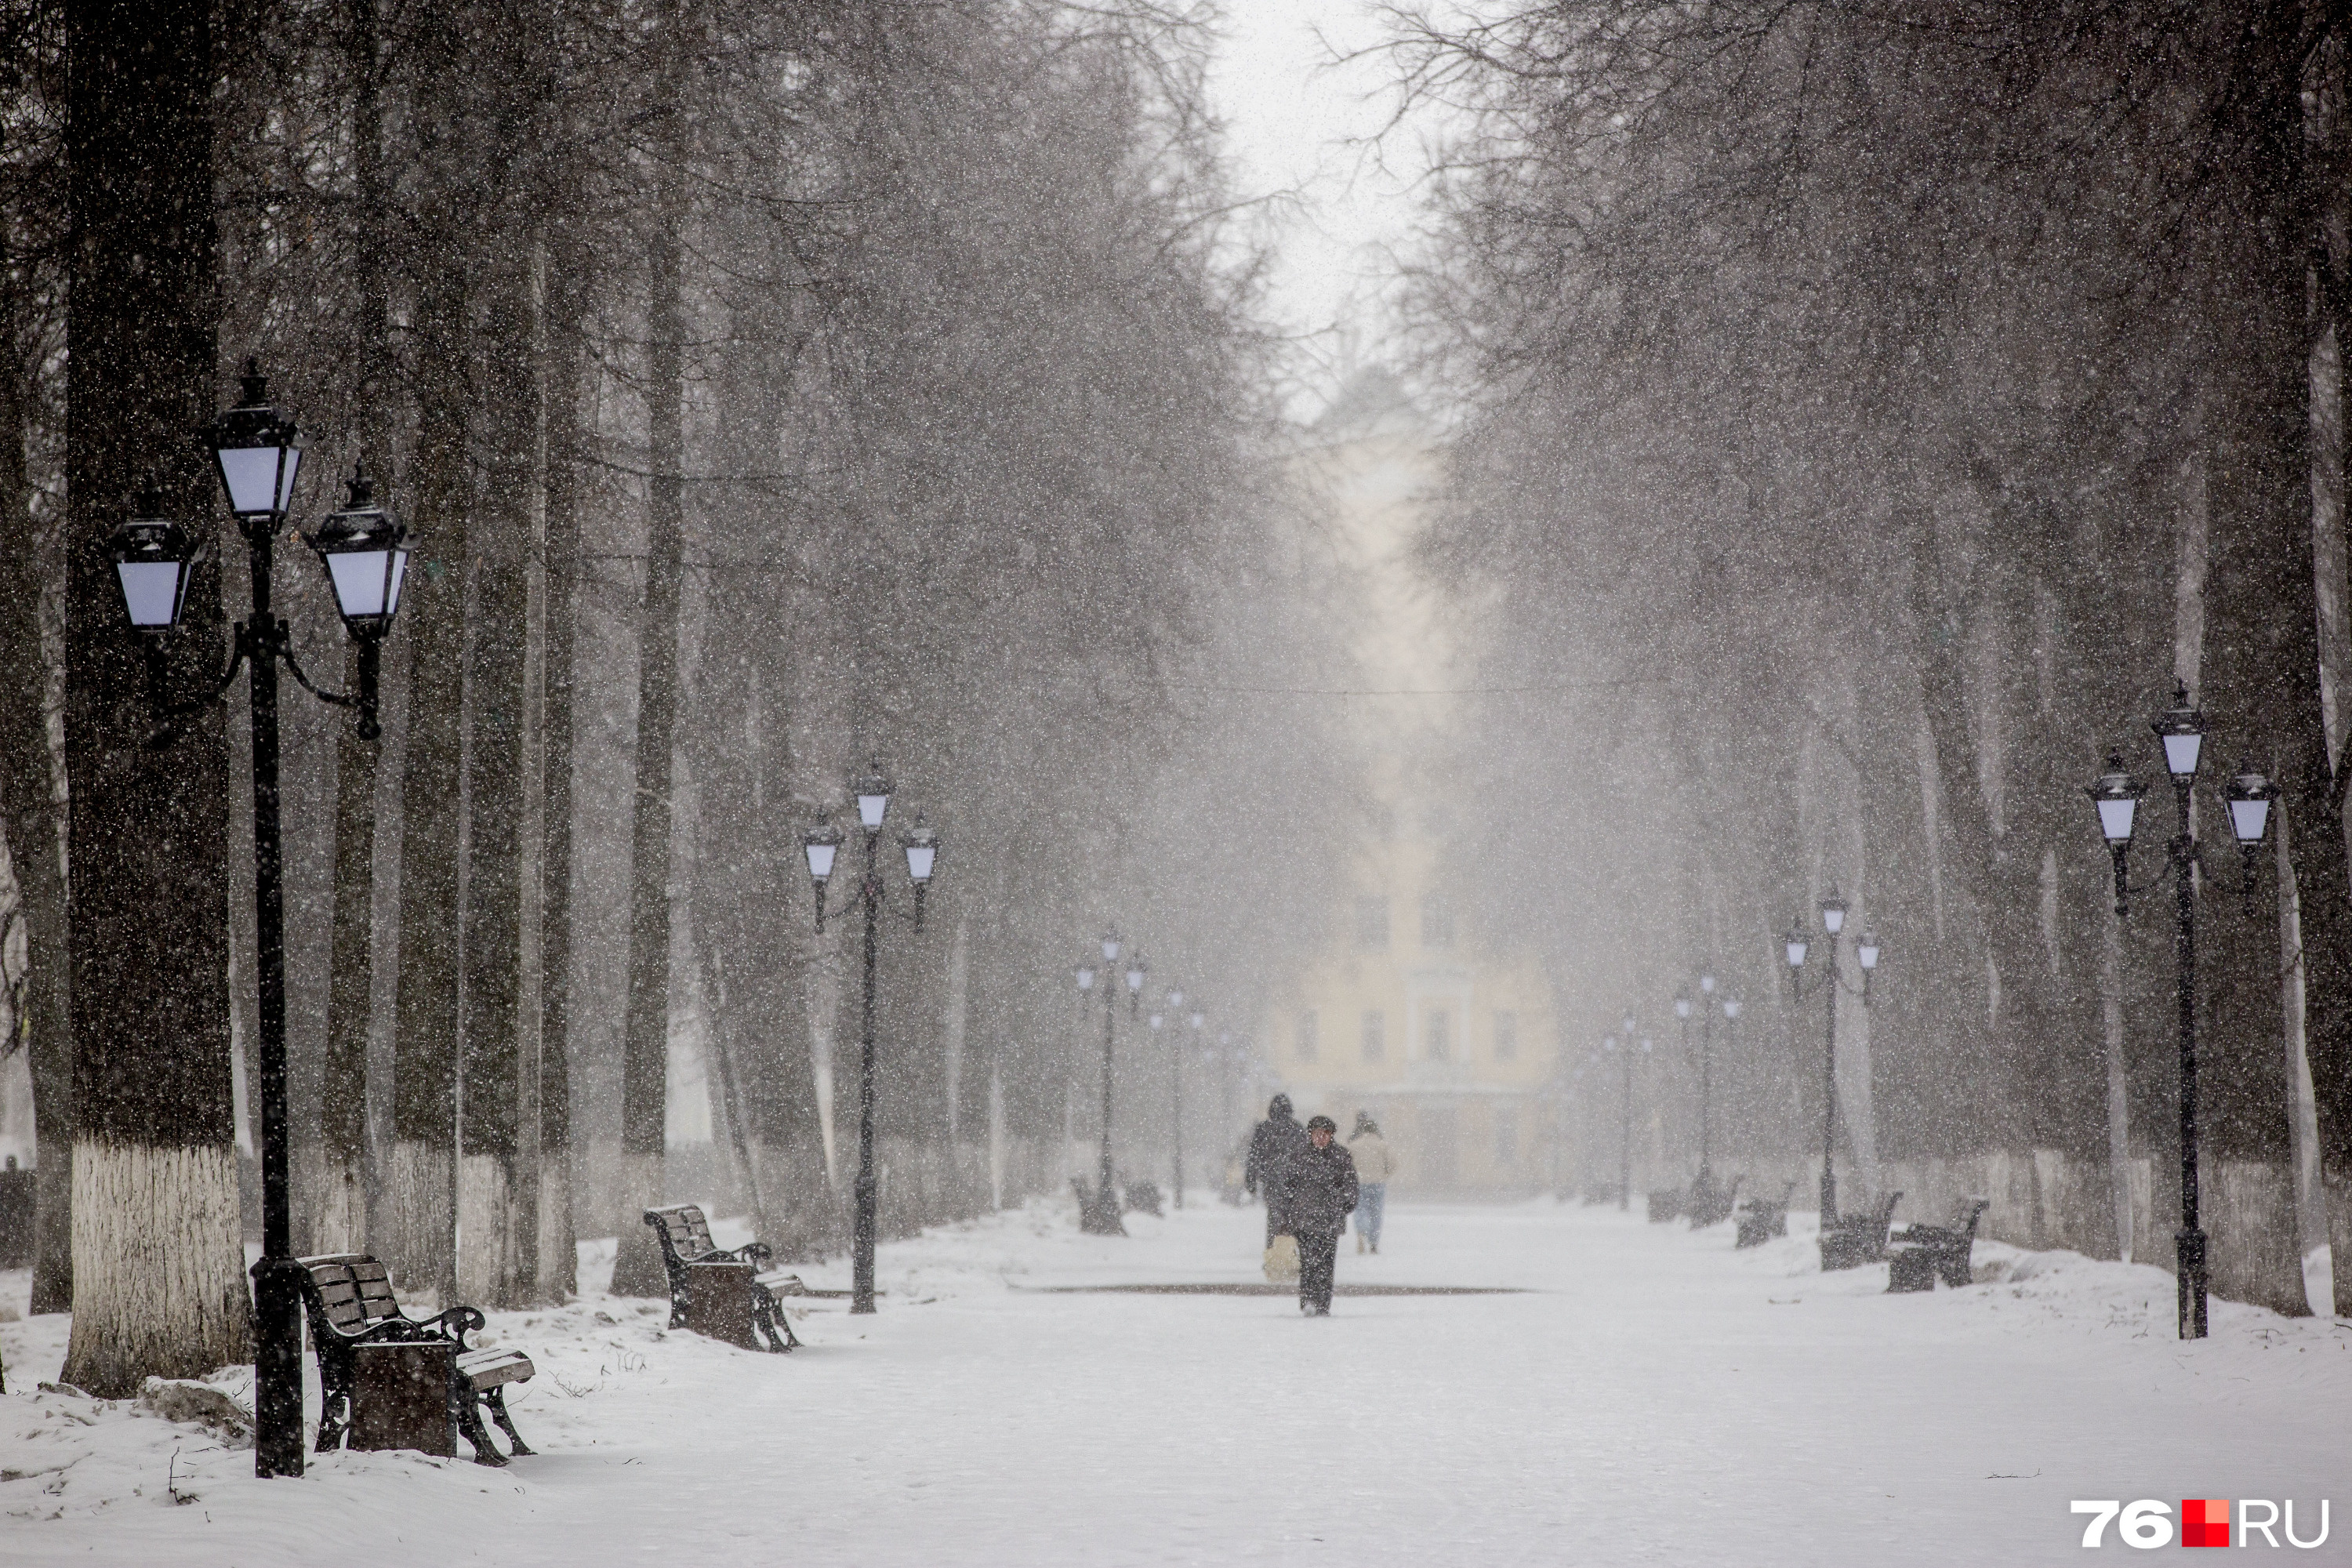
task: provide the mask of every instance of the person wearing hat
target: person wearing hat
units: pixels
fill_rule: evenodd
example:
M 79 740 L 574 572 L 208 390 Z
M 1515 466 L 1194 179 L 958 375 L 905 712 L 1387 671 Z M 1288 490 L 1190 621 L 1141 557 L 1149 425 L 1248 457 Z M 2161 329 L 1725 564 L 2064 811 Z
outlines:
M 1295 1155 L 1306 1147 L 1307 1139 L 1293 1114 L 1292 1101 L 1286 1094 L 1276 1094 L 1269 1102 L 1266 1119 L 1253 1129 L 1244 1173 L 1245 1189 L 1253 1194 L 1263 1193 L 1266 1207 L 1265 1245 L 1271 1248 L 1276 1237 L 1291 1233 L 1284 1196 L 1287 1172 Z
M 1300 1310 L 1314 1315 L 1328 1315 L 1332 1295 L 1338 1240 L 1359 1200 L 1359 1184 L 1353 1159 L 1346 1146 L 1336 1142 L 1337 1127 L 1330 1118 L 1318 1115 L 1307 1123 L 1307 1144 L 1295 1154 L 1286 1184 L 1288 1218 L 1300 1252 Z
M 1379 1254 L 1386 1184 L 1393 1170 L 1393 1158 L 1374 1120 L 1366 1111 L 1359 1110 L 1348 1143 L 1360 1185 L 1355 1221 L 1359 1254 L 1368 1250 Z

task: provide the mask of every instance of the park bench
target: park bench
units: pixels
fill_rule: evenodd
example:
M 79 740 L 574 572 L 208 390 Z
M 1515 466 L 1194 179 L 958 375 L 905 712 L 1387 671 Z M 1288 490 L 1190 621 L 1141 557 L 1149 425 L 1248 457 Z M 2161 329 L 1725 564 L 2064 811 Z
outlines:
M 1727 1186 L 1718 1188 L 1711 1182 L 1694 1182 L 1685 1203 L 1685 1211 L 1693 1228 L 1703 1228 L 1721 1222 L 1731 1215 L 1737 1205 L 1737 1194 L 1745 1176 L 1735 1176 Z
M 509 1463 L 481 1422 L 480 1407 L 486 1404 L 519 1455 L 530 1455 L 505 1407 L 504 1384 L 530 1379 L 535 1370 L 529 1355 L 517 1349 L 467 1347 L 464 1336 L 483 1327 L 487 1319 L 478 1309 L 460 1304 L 425 1319 L 411 1318 L 398 1306 L 383 1263 L 366 1254 L 338 1254 L 299 1258 L 302 1293 L 322 1385 L 318 1451 L 333 1451 L 363 1413 L 357 1408 L 356 1373 L 360 1350 L 381 1345 L 447 1346 L 446 1418 L 472 1445 L 478 1463 L 495 1467 Z
M 1094 1187 L 1078 1176 L 1071 1176 L 1070 1182 L 1079 1207 L 1081 1232 L 1097 1235 L 1125 1235 L 1120 1194 L 1116 1186 Z
M 1974 1197 L 1956 1201 L 1951 1222 L 1947 1227 L 1915 1224 L 1895 1229 L 1887 1243 L 1890 1292 L 1930 1291 L 1938 1277 L 1950 1288 L 1961 1288 L 1972 1282 L 1972 1244 L 1981 1215 L 1990 1205 L 1987 1198 Z
M 1822 1270 L 1829 1271 L 1855 1268 L 1885 1260 L 1892 1212 L 1902 1195 L 1899 1191 L 1887 1194 L 1874 1212 L 1852 1214 L 1840 1217 L 1825 1217 L 1819 1237 Z
M 1787 1236 L 1787 1210 L 1797 1183 L 1792 1179 L 1786 1184 L 1780 1200 L 1770 1200 L 1753 1195 L 1736 1210 L 1737 1229 L 1735 1247 L 1742 1250 L 1762 1246 L 1767 1240 Z
M 1684 1215 L 1685 1195 L 1683 1189 L 1654 1189 L 1646 1192 L 1647 1216 L 1650 1223 L 1665 1223 Z
M 1164 1217 L 1162 1193 L 1156 1182 L 1149 1177 L 1125 1179 L 1123 1191 L 1125 1206 L 1129 1211 L 1146 1213 L 1156 1217 Z
M 758 1268 L 772 1258 L 772 1249 L 756 1240 L 731 1251 L 715 1247 L 702 1208 L 689 1204 L 644 1211 L 643 1221 L 654 1230 L 661 1250 L 671 1297 L 670 1328 L 688 1328 L 744 1347 L 782 1353 L 799 1346 L 772 1287 L 789 1283 L 793 1293 L 802 1293 L 797 1278 L 787 1274 L 759 1278 Z M 767 1340 L 764 1347 L 751 1335 L 754 1329 Z

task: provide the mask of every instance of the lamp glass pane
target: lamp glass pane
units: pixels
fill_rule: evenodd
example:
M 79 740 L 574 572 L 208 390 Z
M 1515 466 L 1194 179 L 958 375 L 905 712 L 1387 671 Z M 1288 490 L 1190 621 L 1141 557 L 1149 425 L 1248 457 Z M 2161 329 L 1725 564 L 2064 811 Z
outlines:
M 1129 992 L 1139 993 L 1142 988 L 1146 976 L 1141 969 L 1131 969 L 1125 974 Z
M 394 552 L 383 551 L 358 551 L 329 554 L 326 559 L 339 607 L 344 617 L 377 616 L 385 613 L 390 575 L 388 557 Z
M 1700 979 L 1700 988 L 1703 994 L 1711 995 L 1716 989 L 1716 978 L 1711 974 L 1703 974 Z
M 1741 1008 L 1741 1004 L 1736 1000 L 1727 1000 L 1723 1005 L 1723 1009 L 1727 1018 L 1736 1021 L 1739 1015 Z
M 1786 963 L 1793 969 L 1801 967 L 1805 960 L 1809 945 L 1805 941 L 1791 940 L 1785 942 Z
M 906 849 L 909 878 L 918 882 L 927 882 L 931 875 L 938 847 L 927 845 L 908 845 Z
M 1677 997 L 1674 1004 L 1674 1011 L 1678 1018 L 1685 1019 L 1690 1016 L 1691 1005 L 1687 998 Z
M 2109 843 L 2127 843 L 2132 837 L 2137 800 L 2128 797 L 2120 799 L 2100 798 L 2096 802 L 2103 836 Z
M 385 613 L 388 616 L 397 614 L 411 552 L 404 548 L 394 552 L 393 570 Z
M 280 449 L 275 447 L 224 447 L 218 453 L 218 461 L 232 510 L 241 515 L 265 513 L 277 509 L 278 504 L 276 499 Z M 287 486 L 290 489 L 293 464 L 289 462 Z
M 889 798 L 888 795 L 871 795 L 860 794 L 856 798 L 861 826 L 868 832 L 878 831 L 883 825 Z
M 1874 970 L 1878 961 L 1880 948 L 1875 944 L 1863 944 L 1857 950 L 1860 964 L 1865 971 Z
M 1080 967 L 1076 973 L 1079 989 L 1083 992 L 1091 990 L 1095 978 L 1095 971 L 1089 967 Z
M 1118 939 L 1112 937 L 1107 937 L 1101 940 L 1100 946 L 1105 963 L 1116 963 L 1121 944 Z
M 1832 936 L 1841 934 L 1846 912 L 1843 907 L 1834 905 L 1825 905 L 1822 910 L 1822 919 L 1825 931 Z
M 2267 799 L 2233 799 L 2229 803 L 2233 832 L 2240 844 L 2252 845 L 2261 842 L 2265 835 L 2270 805 Z
M 283 449 L 284 461 L 280 487 L 277 502 L 278 510 L 290 510 L 295 488 L 296 479 L 303 454 L 303 448 L 296 447 Z
M 2198 770 L 2203 738 L 2202 733 L 2165 733 L 2161 738 L 2168 771 L 2175 777 L 2192 776 Z
M 179 597 L 182 563 L 167 562 L 123 562 L 117 568 L 130 621 L 136 628 L 160 630 L 170 628 L 175 621 Z
M 837 847 L 835 844 L 820 842 L 809 842 L 803 845 L 811 874 L 817 880 L 824 880 L 831 875 Z
M 1161 1028 L 1164 1021 L 1163 1015 L 1156 1012 L 1150 1016 L 1150 1026 L 1155 1030 Z

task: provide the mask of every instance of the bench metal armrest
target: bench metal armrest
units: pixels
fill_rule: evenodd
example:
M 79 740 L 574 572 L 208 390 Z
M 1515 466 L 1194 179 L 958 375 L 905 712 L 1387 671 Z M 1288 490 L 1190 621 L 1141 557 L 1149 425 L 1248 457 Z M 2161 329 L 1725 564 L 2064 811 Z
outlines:
M 436 1326 L 441 1335 L 454 1341 L 461 1352 L 468 1349 L 465 1342 L 465 1335 L 471 1331 L 478 1331 L 486 1326 L 487 1319 L 481 1310 L 469 1306 L 459 1305 L 448 1308 L 428 1321 Z

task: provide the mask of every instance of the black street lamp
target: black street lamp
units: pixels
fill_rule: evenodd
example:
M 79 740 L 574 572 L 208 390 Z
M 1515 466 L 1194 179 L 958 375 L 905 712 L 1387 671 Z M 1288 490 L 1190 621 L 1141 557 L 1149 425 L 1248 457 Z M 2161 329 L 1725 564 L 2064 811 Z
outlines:
M 1621 1175 L 1619 1190 L 1621 1210 L 1629 1209 L 1631 1069 L 1629 1041 L 1628 1049 L 1621 1053 L 1617 1036 L 1604 1037 L 1602 1047 L 1603 1055 L 1620 1059 L 1622 1075 L 1621 1094 Z
M 1166 1019 L 1165 1012 L 1156 1008 L 1149 1016 L 1149 1026 L 1152 1033 L 1155 1051 Z
M 1101 1128 L 1097 1188 L 1091 1201 L 1081 1201 L 1080 1228 L 1088 1234 L 1126 1235 L 1114 1183 L 1113 1121 L 1114 1058 L 1117 988 L 1112 979 L 1124 942 L 1116 933 L 1107 933 L 1100 941 L 1102 991 L 1105 1010 L 1101 1079 Z M 1081 994 L 1093 990 L 1097 971 L 1091 963 L 1083 963 L 1077 972 Z M 1140 958 L 1132 988 L 1140 991 Z
M 263 1218 L 262 1257 L 254 1266 L 256 1475 L 300 1476 L 304 1471 L 299 1267 L 291 1258 L 278 668 L 281 660 L 299 683 L 324 701 L 356 709 L 362 735 L 376 734 L 377 646 L 397 612 L 408 554 L 403 525 L 373 500 L 371 481 L 355 471 L 345 510 L 325 519 L 309 541 L 320 556 L 348 633 L 360 646 L 358 694 L 324 691 L 311 683 L 295 658 L 288 625 L 274 614 L 271 588 L 276 537 L 289 513 L 302 453 L 299 432 L 268 399 L 267 381 L 248 359 L 238 405 L 219 415 L 206 434 L 230 509 L 247 544 L 251 615 L 236 627 L 230 662 L 200 700 L 174 703 L 166 695 L 166 659 L 202 549 L 178 522 L 161 516 L 163 499 L 151 479 L 133 515 L 109 540 L 128 625 L 143 641 L 149 700 L 164 721 L 155 743 L 168 744 L 175 720 L 200 711 L 224 694 L 241 668 L 249 669 Z
M 1700 1188 L 1712 1192 L 1711 1158 L 1711 1091 L 1712 1020 L 1716 1005 L 1717 980 L 1711 973 L 1703 973 L 1699 979 L 1702 1016 L 1700 1160 L 1697 1182 Z
M 2176 1235 L 2179 1336 L 2184 1340 L 2206 1337 L 2208 1327 L 2208 1237 L 2201 1228 L 2199 1184 L 2195 876 L 2199 852 L 2193 834 L 2193 789 L 2207 731 L 2202 714 L 2192 704 L 2184 683 L 2176 683 L 2173 706 L 2151 721 L 2174 789 L 2179 830 L 2167 847 L 2175 871 L 2179 1102 L 2179 1227 Z M 2101 831 L 2114 859 L 2117 917 L 2126 915 L 2126 858 L 2137 826 L 2136 810 L 2146 786 L 2126 773 L 2120 755 L 2111 755 L 2107 771 L 2085 790 L 2098 812 Z M 2266 836 L 2273 789 L 2270 780 L 2247 763 L 2228 791 L 2230 826 L 2241 849 L 2249 897 L 2254 873 L 2253 852 Z
M 854 1189 L 852 1314 L 875 1313 L 875 1258 L 878 1180 L 875 1165 L 876 1010 L 878 924 L 885 897 L 877 851 L 894 786 L 877 764 L 852 785 L 866 851 L 860 888 L 864 916 L 862 1016 L 859 1085 L 859 1159 Z M 843 835 L 822 822 L 803 833 L 803 852 L 814 887 L 817 931 L 823 931 L 824 898 Z M 915 895 L 915 922 L 920 928 L 923 896 L 933 873 L 940 840 L 936 833 L 921 826 L 919 816 L 915 829 L 901 839 Z

